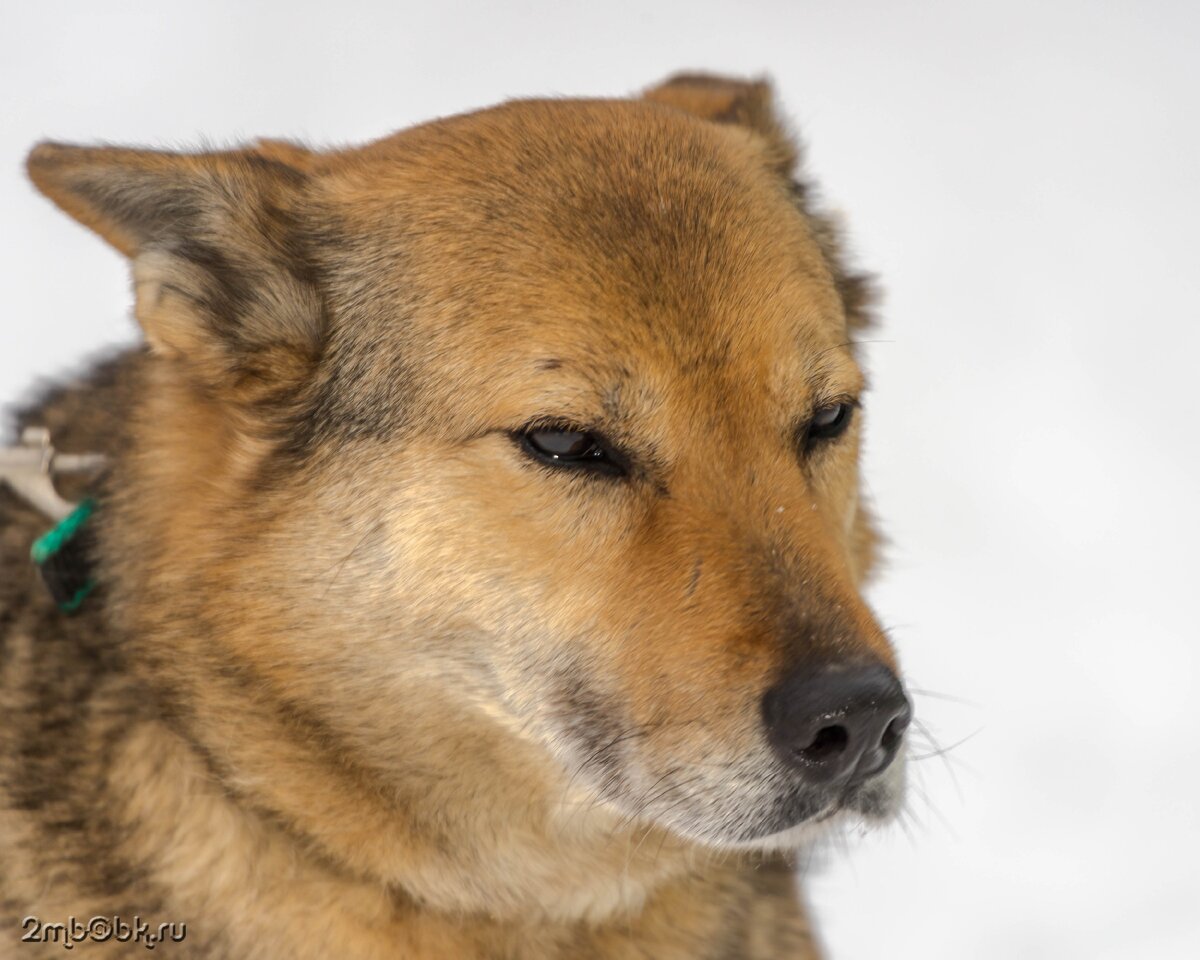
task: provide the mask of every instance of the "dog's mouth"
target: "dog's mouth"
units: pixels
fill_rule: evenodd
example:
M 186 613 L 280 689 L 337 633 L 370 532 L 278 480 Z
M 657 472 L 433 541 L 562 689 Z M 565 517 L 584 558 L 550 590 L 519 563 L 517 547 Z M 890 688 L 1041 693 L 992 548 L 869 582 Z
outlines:
M 689 766 L 681 763 L 674 776 L 652 778 L 652 789 L 646 794 L 624 780 L 625 789 L 607 797 L 627 814 L 650 821 L 701 844 L 718 848 L 756 850 L 788 850 L 802 847 L 841 827 L 852 825 L 870 827 L 883 825 L 898 813 L 905 793 L 902 758 L 872 778 L 857 784 L 818 787 L 770 768 L 756 774 L 744 769 L 720 782 L 689 774 Z
M 870 781 L 836 790 L 813 791 L 800 786 L 779 796 L 766 815 L 756 823 L 750 824 L 733 841 L 736 846 L 784 847 L 808 842 L 832 827 L 852 822 L 867 826 L 883 825 L 898 813 L 903 797 L 904 776 L 901 765 L 896 765 Z

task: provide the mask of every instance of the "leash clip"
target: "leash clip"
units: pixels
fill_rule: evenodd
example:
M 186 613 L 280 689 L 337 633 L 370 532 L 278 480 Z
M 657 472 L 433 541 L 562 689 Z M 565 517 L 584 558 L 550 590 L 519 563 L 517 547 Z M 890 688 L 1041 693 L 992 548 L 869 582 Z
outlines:
M 6 483 L 21 497 L 37 509 L 56 521 L 61 521 L 78 506 L 61 497 L 52 481 L 56 475 L 91 472 L 101 468 L 107 459 L 101 454 L 72 454 L 60 453 L 52 446 L 49 429 L 34 426 L 23 429 L 18 446 L 0 448 L 0 479 Z
M 0 479 L 31 505 L 55 521 L 56 525 L 33 542 L 30 555 L 57 606 L 65 613 L 75 613 L 97 584 L 92 573 L 93 542 L 94 536 L 87 524 L 96 504 L 90 497 L 75 505 L 60 496 L 53 482 L 56 475 L 93 472 L 103 466 L 107 459 L 101 454 L 67 454 L 56 451 L 51 442 L 49 430 L 43 427 L 27 427 L 22 432 L 18 446 L 0 448 Z

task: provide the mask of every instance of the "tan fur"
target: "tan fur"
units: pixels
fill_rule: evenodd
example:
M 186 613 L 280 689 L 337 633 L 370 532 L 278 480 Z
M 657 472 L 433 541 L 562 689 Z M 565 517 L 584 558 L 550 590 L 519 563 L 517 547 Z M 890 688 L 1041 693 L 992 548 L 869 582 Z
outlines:
M 790 176 L 796 155 L 763 84 L 685 76 L 632 101 L 527 101 L 421 126 L 359 149 L 319 153 L 279 141 L 214 155 L 42 146 L 30 154 L 29 173 L 42 192 L 132 258 L 137 315 L 151 350 L 118 361 L 122 403 L 111 402 L 114 466 L 101 492 L 100 601 L 73 626 L 111 646 L 103 778 L 96 800 L 115 862 L 130 865 L 116 901 L 24 852 L 54 826 L 12 803 L 0 822 L 0 902 L 17 915 L 135 910 L 190 924 L 173 955 L 212 958 L 759 958 L 814 955 L 790 872 L 790 854 L 825 828 L 809 822 L 772 834 L 767 815 L 782 786 L 760 731 L 759 701 L 772 680 L 803 657 L 896 659 L 858 590 L 872 563 L 873 537 L 858 495 L 858 425 L 835 444 L 798 456 L 795 425 L 822 403 L 862 393 L 850 332 L 863 323 L 862 281 L 843 270 L 832 231 Z M 601 424 L 636 454 L 637 469 L 623 481 L 558 473 L 521 455 L 510 433 L 546 415 L 590 429 Z M 39 633 L 61 629 L 45 599 L 22 595 L 7 644 L 34 657 Z M 87 385 L 58 396 L 32 416 L 49 422 L 78 405 L 112 399 Z M 26 544 L 38 522 L 10 507 L 5 536 Z M 15 711 L 33 672 L 12 676 L 0 707 Z M 80 845 L 101 822 L 84 816 L 74 839 Z M 896 777 L 879 796 L 894 807 Z

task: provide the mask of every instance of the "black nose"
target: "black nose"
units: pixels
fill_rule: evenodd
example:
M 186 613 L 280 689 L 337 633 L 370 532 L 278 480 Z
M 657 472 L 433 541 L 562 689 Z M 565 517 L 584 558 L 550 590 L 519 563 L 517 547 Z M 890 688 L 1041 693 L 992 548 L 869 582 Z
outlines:
M 847 785 L 859 783 L 885 769 L 893 760 L 911 718 L 910 705 L 896 676 L 883 665 L 826 664 L 797 669 L 765 693 L 762 706 L 769 743 L 784 760 L 814 782 L 844 781 Z

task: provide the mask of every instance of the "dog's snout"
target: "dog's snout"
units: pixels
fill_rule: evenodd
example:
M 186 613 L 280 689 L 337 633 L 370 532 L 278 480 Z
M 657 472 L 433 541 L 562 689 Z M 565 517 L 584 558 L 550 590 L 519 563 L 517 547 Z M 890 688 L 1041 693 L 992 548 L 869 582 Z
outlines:
M 855 785 L 885 769 L 893 761 L 912 715 L 909 703 L 895 674 L 881 664 L 855 665 L 825 664 L 817 666 L 809 665 L 792 671 L 765 693 L 762 705 L 768 740 L 782 759 L 812 782 Z

